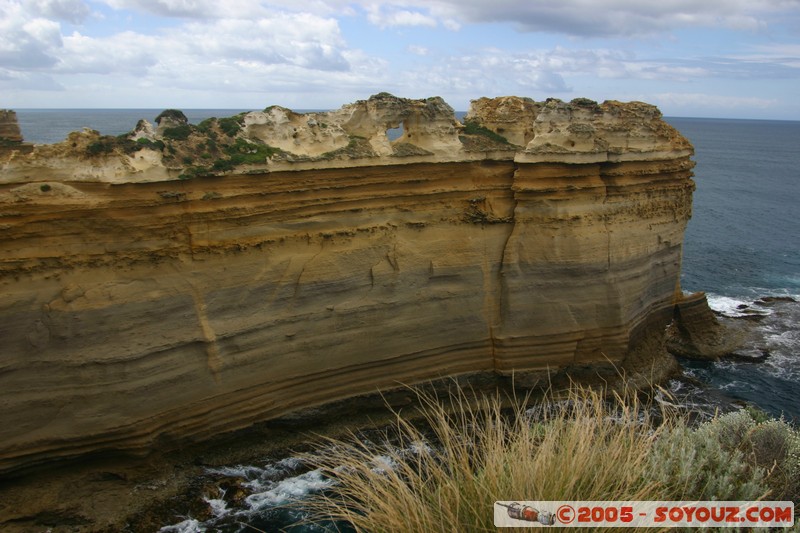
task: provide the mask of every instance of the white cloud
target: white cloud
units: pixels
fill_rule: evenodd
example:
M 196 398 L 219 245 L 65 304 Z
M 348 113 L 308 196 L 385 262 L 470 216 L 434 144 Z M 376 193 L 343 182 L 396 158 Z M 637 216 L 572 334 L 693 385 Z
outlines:
M 296 14 L 278 13 L 270 17 L 253 20 L 226 19 L 205 23 L 192 23 L 171 34 L 166 39 L 170 48 L 180 55 L 202 61 L 215 60 L 220 62 L 241 61 L 264 65 L 291 65 L 320 71 L 343 70 L 348 68 L 348 63 L 342 52 L 346 47 L 336 20 L 323 18 L 307 14 Z
M 76 24 L 80 23 L 86 19 L 90 13 L 90 9 L 83 0 L 24 0 L 23 4 L 26 11 L 41 17 L 49 19 L 62 20 Z
M 256 18 L 225 18 L 187 22 L 175 28 L 154 31 L 147 35 L 130 31 L 114 33 L 108 36 L 97 37 L 77 32 L 64 37 L 59 23 L 26 10 L 21 2 L 13 0 L 0 0 L 0 68 L 24 71 L 52 67 L 54 72 L 74 74 L 89 73 L 113 75 L 124 73 L 142 74 L 157 67 L 159 71 L 180 77 L 183 71 L 195 64 L 209 72 L 226 65 L 241 68 L 256 65 L 278 65 L 293 66 L 312 71 L 329 71 L 346 70 L 351 67 L 344 53 L 347 49 L 336 19 L 304 13 L 271 12 Z M 202 9 L 201 1 L 185 0 L 164 0 L 170 9 Z M 63 8 L 75 0 L 34 0 L 41 13 L 47 8 Z
M 516 54 L 501 50 L 491 49 L 465 56 L 457 56 L 449 57 L 431 66 L 426 66 L 412 69 L 398 76 L 404 91 L 420 96 L 444 93 L 465 95 L 471 98 L 482 95 L 511 94 L 531 95 L 535 93 L 552 95 L 571 91 L 562 74 L 562 70 L 550 62 L 555 59 L 545 51 L 527 54 Z
M 116 9 L 129 9 L 161 16 L 193 18 L 210 18 L 228 11 L 233 7 L 230 1 L 223 0 L 219 1 L 213 0 L 105 0 L 108 5 Z
M 68 5 L 72 0 L 39 0 L 37 11 L 24 9 L 23 0 L 0 0 L 0 89 L 7 94 L 36 88 L 44 90 L 62 89 L 80 92 L 96 90 L 102 93 L 129 92 L 134 88 L 162 94 L 177 89 L 205 94 L 231 95 L 248 92 L 258 94 L 283 90 L 295 93 L 331 94 L 342 90 L 378 92 L 387 81 L 388 64 L 384 61 L 348 47 L 336 19 L 305 13 L 261 10 L 261 16 L 247 17 L 247 12 L 231 12 L 245 17 L 197 18 L 160 28 L 153 28 L 144 33 L 128 30 L 97 37 L 83 29 L 64 36 L 59 22 L 39 15 L 51 7 L 51 17 L 60 17 L 55 7 Z M 204 9 L 219 9 L 220 5 L 187 2 L 170 2 L 167 7 L 174 12 L 195 10 L 199 15 Z
M 627 84 L 648 84 L 663 91 L 663 87 L 689 83 L 706 83 L 712 79 L 743 77 L 748 73 L 746 65 L 730 60 L 723 62 L 716 60 L 686 60 L 641 58 L 631 51 L 609 49 L 569 48 L 557 46 L 552 48 L 517 52 L 510 50 L 490 48 L 477 51 L 469 55 L 445 57 L 433 64 L 413 68 L 396 76 L 406 91 L 416 94 L 456 94 L 463 96 L 515 94 L 541 97 L 554 96 L 568 98 L 574 95 L 585 96 L 587 82 L 601 98 L 613 98 L 622 93 L 630 94 Z M 723 98 L 715 105 L 725 102 L 732 106 L 735 100 Z M 599 87 L 617 87 L 612 93 Z M 751 73 L 754 79 L 759 79 L 759 72 Z
M 50 76 L 44 74 L 33 72 L 21 72 L 0 67 L 0 89 L 6 91 L 19 90 L 21 89 L 27 91 L 33 90 L 50 91 L 59 91 L 65 88 Z
M 57 62 L 56 54 L 62 44 L 60 26 L 57 22 L 36 16 L 24 10 L 22 5 L 18 2 L 6 0 L 0 0 L 0 57 L 0 67 L 11 69 L 45 68 Z
M 64 46 L 59 62 L 54 68 L 54 72 L 69 74 L 109 74 L 114 75 L 125 74 L 146 75 L 148 69 L 158 62 L 160 44 L 157 39 L 132 32 L 124 32 L 101 38 L 92 38 L 76 32 L 64 38 Z
M 431 17 L 454 26 L 466 23 L 502 22 L 515 24 L 520 30 L 565 34 L 577 36 L 626 36 L 649 35 L 680 28 L 701 27 L 723 27 L 741 30 L 758 30 L 766 27 L 772 16 L 784 14 L 795 14 L 800 4 L 797 0 L 662 0 L 655 2 L 636 0 L 560 0 L 556 1 L 496 0 L 489 2 L 482 0 L 413 0 L 400 2 L 389 2 L 388 5 L 401 5 L 405 8 L 413 6 L 427 10 Z
M 494 22 L 514 24 L 521 31 L 557 33 L 583 37 L 651 35 L 682 28 L 719 27 L 751 31 L 762 30 L 772 22 L 790 16 L 798 17 L 799 0 L 672 0 L 647 1 L 637 0 L 494 0 L 490 2 L 483 0 L 392 0 L 379 2 L 374 0 L 311 0 L 299 3 L 294 0 L 100 0 L 116 9 L 129 9 L 161 16 L 201 19 L 230 18 L 257 18 L 275 9 L 297 13 L 301 12 L 324 16 L 355 16 L 358 12 L 353 6 L 359 6 L 366 14 L 369 22 L 381 28 L 411 26 L 435 27 L 440 25 L 451 30 L 457 30 L 464 24 Z M 28 0 L 37 3 L 82 4 L 82 0 Z
M 764 65 L 772 65 L 776 67 L 784 67 L 795 71 L 791 73 L 795 75 L 800 74 L 800 44 L 788 43 L 772 43 L 768 45 L 762 45 L 754 47 L 754 53 L 745 55 L 734 56 L 734 59 L 740 61 L 752 64 L 757 63 Z
M 308 0 L 300 3 L 295 0 L 98 0 L 117 10 L 128 10 L 160 16 L 193 19 L 237 18 L 250 19 L 262 17 L 271 12 L 280 11 L 311 14 L 324 17 L 337 16 L 353 16 L 355 12 L 349 0 Z
M 260 98 L 264 93 L 290 95 L 306 106 L 342 95 L 336 105 L 383 90 L 406 96 L 457 96 L 463 101 L 482 95 L 518 94 L 536 97 L 582 95 L 612 97 L 657 92 L 664 102 L 701 102 L 704 97 L 715 105 L 767 105 L 768 100 L 711 97 L 712 87 L 733 87 L 727 80 L 746 80 L 751 86 L 769 79 L 789 85 L 800 75 L 800 47 L 790 32 L 792 22 L 800 20 L 800 0 L 661 0 L 657 3 L 638 0 L 494 0 L 490 2 L 471 0 L 310 0 L 301 3 L 291 0 L 0 0 L 0 92 L 24 99 L 28 90 L 64 90 L 73 95 L 98 90 L 109 103 L 116 94 L 157 98 L 196 95 L 212 107 L 241 98 Z M 780 18 L 785 19 L 780 33 L 755 32 L 748 35 L 724 56 L 697 38 L 698 52 L 692 57 L 675 56 L 677 47 L 685 54 L 697 32 L 687 30 L 674 39 L 638 41 L 583 41 L 562 36 L 621 38 L 703 27 L 762 29 Z M 389 53 L 393 41 L 362 45 L 366 50 L 353 49 L 353 43 L 363 40 L 343 33 L 345 27 L 357 31 L 367 23 L 382 29 L 415 28 L 422 31 L 385 32 L 405 54 Z M 534 36 L 518 33 L 515 29 L 562 35 Z M 92 33 L 103 16 L 108 24 L 102 33 Z M 449 33 L 467 27 L 462 35 Z M 498 29 L 508 32 L 497 40 Z
M 367 6 L 367 18 L 373 24 L 382 28 L 402 26 L 422 26 L 433 27 L 437 26 L 437 21 L 433 16 L 426 15 L 421 12 L 395 8 L 390 7 L 386 8 L 380 4 L 372 4 Z

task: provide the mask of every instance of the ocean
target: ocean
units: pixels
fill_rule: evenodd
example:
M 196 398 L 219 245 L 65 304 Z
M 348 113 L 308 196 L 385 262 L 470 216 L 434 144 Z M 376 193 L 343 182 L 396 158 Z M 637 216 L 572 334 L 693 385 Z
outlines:
M 671 381 L 668 388 L 685 402 L 707 409 L 747 402 L 775 415 L 800 423 L 800 219 L 800 121 L 729 120 L 667 117 L 668 121 L 695 145 L 695 180 L 697 185 L 693 205 L 693 216 L 685 233 L 681 284 L 685 292 L 705 291 L 714 310 L 723 315 L 751 321 L 755 335 L 734 359 L 715 362 L 681 361 L 685 379 Z M 216 517 L 202 522 L 191 517 L 165 526 L 162 532 L 227 531 L 248 531 L 244 523 L 267 531 L 287 526 L 303 515 L 275 507 L 290 497 L 325 489 L 328 481 L 302 467 L 294 457 L 265 459 L 258 464 L 233 466 L 208 472 L 208 477 L 232 476 L 240 478 L 250 494 L 239 508 L 230 509 L 222 499 L 209 501 Z M 29 142 L 48 143 L 63 140 L 68 132 L 88 127 L 113 136 L 132 130 L 140 117 L 152 122 L 161 110 L 16 110 L 24 137 Z M 212 116 L 229 116 L 245 110 L 183 110 L 192 124 Z M 320 528 L 304 526 L 290 531 L 324 531 Z
M 685 233 L 681 283 L 685 291 L 705 291 L 713 309 L 730 317 L 760 316 L 756 326 L 757 338 L 741 351 L 743 355 L 768 355 L 763 361 L 727 360 L 712 363 L 681 361 L 688 375 L 734 399 L 752 403 L 774 415 L 800 422 L 800 304 L 793 300 L 758 303 L 763 297 L 780 297 L 800 300 L 800 186 L 800 121 L 723 120 L 688 118 L 668 118 L 669 122 L 695 145 L 695 179 L 697 186 L 693 201 L 693 215 Z

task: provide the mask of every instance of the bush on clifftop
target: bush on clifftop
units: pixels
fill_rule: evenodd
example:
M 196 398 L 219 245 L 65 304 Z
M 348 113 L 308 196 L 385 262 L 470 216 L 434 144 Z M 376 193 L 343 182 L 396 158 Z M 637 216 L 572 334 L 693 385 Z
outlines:
M 159 125 L 164 118 L 170 119 L 175 122 L 183 124 L 188 124 L 188 119 L 185 114 L 181 111 L 176 109 L 168 109 L 163 111 L 155 118 L 155 122 Z
M 178 126 L 164 129 L 162 136 L 167 139 L 174 140 L 187 140 L 191 134 L 193 129 L 191 125 L 186 124 Z
M 507 138 L 485 127 L 474 121 L 465 121 L 463 133 L 470 135 L 481 135 L 503 144 L 510 144 Z

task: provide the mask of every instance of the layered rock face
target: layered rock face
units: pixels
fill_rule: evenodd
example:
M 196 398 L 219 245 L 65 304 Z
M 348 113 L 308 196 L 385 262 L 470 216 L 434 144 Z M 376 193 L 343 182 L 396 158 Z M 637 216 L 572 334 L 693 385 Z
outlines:
M 32 150 L 34 146 L 23 142 L 23 138 L 15 112 L 11 110 L 4 110 L 0 109 L 0 160 L 8 157 L 14 154 L 29 154 Z
M 5 141 L 11 143 L 21 143 L 23 139 L 19 126 L 15 112 L 11 110 L 0 110 L 0 141 Z
M 625 361 L 648 335 L 663 338 L 679 289 L 682 237 L 691 209 L 691 145 L 643 103 L 534 101 L 514 97 L 476 100 L 463 126 L 442 99 L 408 100 L 382 94 L 328 113 L 297 114 L 279 107 L 195 126 L 140 123 L 127 139 L 102 138 L 95 132 L 74 133 L 64 143 L 38 147 L 30 154 L 13 154 L 0 161 L 0 400 L 0 472 L 8 472 L 47 461 L 109 451 L 137 453 L 216 435 L 303 408 L 407 383 L 478 372 L 521 375 Z M 386 131 L 400 126 L 403 136 L 391 141 Z

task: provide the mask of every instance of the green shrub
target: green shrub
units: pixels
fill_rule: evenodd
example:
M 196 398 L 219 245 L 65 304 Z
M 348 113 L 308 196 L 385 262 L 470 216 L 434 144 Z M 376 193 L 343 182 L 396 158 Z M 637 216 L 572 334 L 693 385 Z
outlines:
M 754 500 L 766 495 L 766 486 L 764 480 L 764 472 L 747 463 L 742 452 L 724 445 L 725 435 L 718 423 L 710 423 L 695 430 L 683 425 L 669 431 L 656 442 L 649 464 L 649 477 L 663 488 L 665 496 L 676 495 L 684 495 L 701 500 Z
M 234 165 L 247 164 L 264 164 L 267 158 L 279 153 L 277 149 L 264 144 L 249 142 L 243 139 L 237 138 L 235 143 L 227 147 L 226 151 Z
M 742 455 L 745 462 L 754 470 L 760 469 L 769 473 L 766 480 L 771 490 L 770 499 L 800 501 L 800 432 L 782 419 L 771 419 L 763 412 L 750 408 L 725 415 L 713 421 L 704 429 L 706 433 L 712 433 L 712 438 L 717 438 L 724 449 Z
M 570 105 L 577 107 L 581 107 L 595 109 L 599 109 L 599 104 L 595 101 L 588 98 L 583 97 L 579 97 L 574 99 L 570 101 Z
M 192 131 L 192 126 L 187 124 L 178 126 L 164 129 L 162 136 L 165 138 L 173 140 L 186 140 L 191 135 Z
M 130 138 L 130 133 L 118 135 L 114 139 L 114 145 L 125 153 L 130 155 L 136 152 L 142 148 L 142 145 L 135 141 Z
M 86 152 L 89 155 L 93 156 L 112 153 L 117 143 L 115 138 L 111 136 L 103 136 L 87 145 Z
M 218 123 L 220 128 L 224 133 L 230 137 L 233 137 L 241 131 L 243 125 L 244 115 L 240 114 L 233 117 L 218 119 Z
M 151 149 L 161 151 L 165 148 L 165 143 L 160 140 L 152 141 L 146 138 L 140 138 L 135 142 L 142 147 Z
M 507 138 L 498 134 L 474 121 L 464 121 L 464 133 L 472 135 L 483 135 L 497 142 L 505 144 L 510 144 Z
M 202 120 L 197 126 L 198 130 L 204 133 L 208 133 L 213 127 L 213 126 L 217 121 L 216 117 L 212 117 Z
M 217 171 L 227 171 L 234 170 L 235 166 L 234 162 L 230 159 L 218 159 L 213 163 L 212 168 Z
M 47 192 L 51 191 L 52 187 L 48 184 L 44 184 L 40 185 L 40 191 L 43 192 Z
M 169 109 L 162 111 L 155 119 L 155 123 L 160 124 L 163 118 L 168 118 L 181 123 L 186 124 L 188 123 L 188 119 L 185 114 L 181 111 L 176 109 Z

